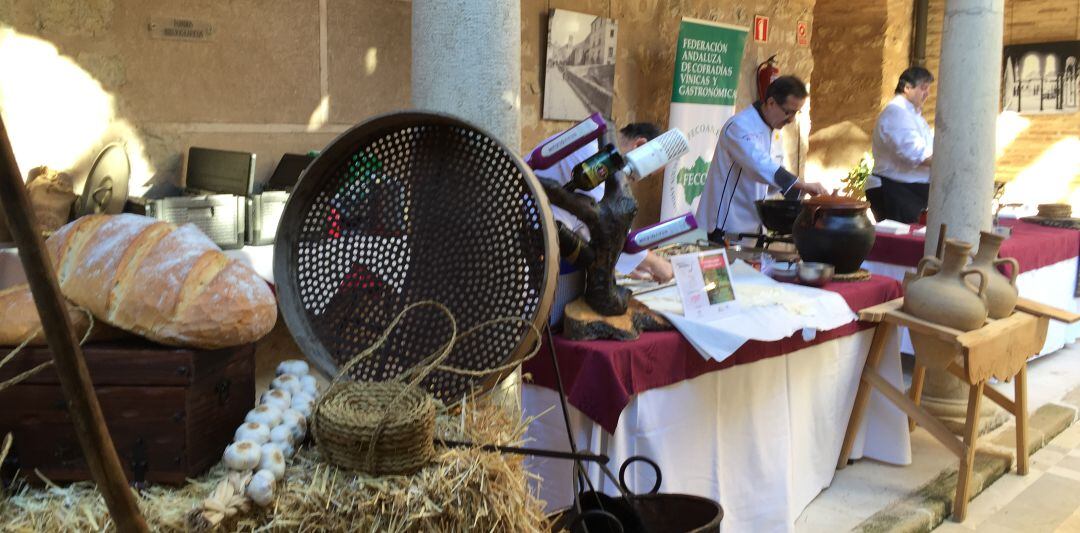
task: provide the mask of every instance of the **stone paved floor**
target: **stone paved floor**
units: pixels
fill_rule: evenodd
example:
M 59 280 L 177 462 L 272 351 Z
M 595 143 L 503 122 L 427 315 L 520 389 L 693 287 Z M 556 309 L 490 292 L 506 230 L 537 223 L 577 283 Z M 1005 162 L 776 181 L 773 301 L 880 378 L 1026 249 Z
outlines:
M 962 533 L 974 531 L 992 533 L 1053 533 L 1080 532 L 1080 422 L 1071 426 L 1032 456 L 1030 473 L 1022 477 L 1009 472 L 995 482 L 969 504 L 968 516 L 964 523 L 959 524 L 948 521 L 935 529 L 935 533 Z

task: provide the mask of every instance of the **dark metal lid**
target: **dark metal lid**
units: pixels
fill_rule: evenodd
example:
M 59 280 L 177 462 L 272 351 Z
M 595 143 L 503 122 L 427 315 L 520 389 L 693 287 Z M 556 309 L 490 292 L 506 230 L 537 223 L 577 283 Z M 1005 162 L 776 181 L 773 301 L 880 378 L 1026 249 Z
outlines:
M 131 169 L 129 159 L 123 146 L 118 143 L 111 143 L 103 148 L 95 160 L 88 174 L 80 196 L 76 201 L 74 208 L 76 218 L 86 215 L 103 213 L 110 214 L 121 213 L 128 195 L 128 183 Z

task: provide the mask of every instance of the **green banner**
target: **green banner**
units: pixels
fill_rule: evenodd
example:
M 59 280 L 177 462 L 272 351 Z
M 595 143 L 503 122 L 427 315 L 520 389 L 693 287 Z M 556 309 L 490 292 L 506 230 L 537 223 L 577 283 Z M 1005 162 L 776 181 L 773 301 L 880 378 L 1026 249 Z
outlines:
M 681 24 L 677 45 L 672 98 L 672 103 L 688 103 L 718 105 L 734 105 L 739 81 L 739 67 L 743 53 L 747 33 L 746 29 L 684 19 Z

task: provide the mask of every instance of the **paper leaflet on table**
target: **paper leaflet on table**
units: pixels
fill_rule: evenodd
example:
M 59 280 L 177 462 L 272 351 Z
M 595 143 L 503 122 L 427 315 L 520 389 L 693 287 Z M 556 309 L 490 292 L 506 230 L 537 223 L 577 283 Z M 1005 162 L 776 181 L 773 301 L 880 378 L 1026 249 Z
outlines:
M 856 320 L 856 316 L 841 296 L 834 292 L 798 285 L 776 282 L 741 261 L 734 261 L 728 268 L 736 296 L 729 308 L 712 320 L 696 320 L 685 316 L 679 287 L 672 287 L 637 296 L 642 303 L 665 316 L 704 357 L 719 361 L 723 361 L 749 340 L 774 341 L 786 338 L 801 332 L 805 340 L 812 336 L 808 330 L 825 331 L 837 328 Z M 676 256 L 671 259 L 675 266 Z
M 735 304 L 736 296 L 728 265 L 726 254 L 723 249 L 713 251 L 673 256 L 671 261 L 685 316 L 690 319 L 707 321 L 717 319 L 736 310 Z

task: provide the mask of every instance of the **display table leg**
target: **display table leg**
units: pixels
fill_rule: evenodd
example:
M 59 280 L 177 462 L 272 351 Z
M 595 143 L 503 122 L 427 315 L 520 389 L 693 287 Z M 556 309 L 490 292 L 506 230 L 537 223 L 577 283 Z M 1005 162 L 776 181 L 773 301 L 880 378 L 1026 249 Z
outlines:
M 875 374 L 879 365 L 890 330 L 894 330 L 895 326 L 881 321 L 875 328 L 874 333 L 860 381 L 837 464 L 837 470 L 845 468 L 849 459 L 853 445 L 870 397 L 870 381 L 868 375 Z

